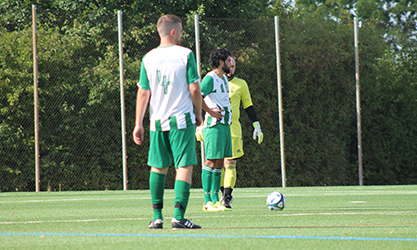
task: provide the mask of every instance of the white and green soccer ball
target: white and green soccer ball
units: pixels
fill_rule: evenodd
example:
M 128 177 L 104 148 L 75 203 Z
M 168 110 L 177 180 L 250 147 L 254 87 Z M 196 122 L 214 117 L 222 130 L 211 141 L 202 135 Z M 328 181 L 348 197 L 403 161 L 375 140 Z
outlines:
M 284 209 L 286 205 L 286 200 L 285 196 L 282 193 L 275 191 L 271 193 L 270 193 L 267 198 L 266 200 L 266 204 L 269 210 L 277 210 L 279 211 Z

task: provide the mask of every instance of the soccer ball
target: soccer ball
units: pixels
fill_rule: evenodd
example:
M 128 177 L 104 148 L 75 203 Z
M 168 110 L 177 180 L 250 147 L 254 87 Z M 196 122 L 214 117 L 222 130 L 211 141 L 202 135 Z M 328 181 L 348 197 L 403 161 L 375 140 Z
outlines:
M 284 209 L 286 204 L 286 200 L 285 196 L 282 193 L 275 191 L 271 193 L 270 193 L 267 198 L 266 200 L 266 204 L 269 210 L 282 210 Z

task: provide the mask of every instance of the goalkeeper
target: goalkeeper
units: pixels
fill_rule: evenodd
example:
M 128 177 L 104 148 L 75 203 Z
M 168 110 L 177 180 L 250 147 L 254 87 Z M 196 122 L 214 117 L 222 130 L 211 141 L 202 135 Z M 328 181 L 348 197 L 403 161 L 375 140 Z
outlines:
M 224 160 L 224 170 L 222 173 L 221 185 L 220 189 L 223 194 L 221 200 L 223 205 L 227 208 L 231 208 L 230 204 L 233 200 L 232 192 L 237 179 L 236 168 L 237 160 L 244 156 L 243 148 L 242 129 L 240 121 L 240 107 L 241 105 L 248 115 L 253 125 L 253 139 L 257 140 L 257 144 L 261 144 L 263 140 L 263 135 L 256 111 L 253 105 L 248 86 L 245 80 L 235 77 L 236 63 L 233 57 L 230 69 L 230 73 L 227 74 L 229 82 L 229 89 L 230 104 L 232 112 L 232 117 L 231 132 L 233 156 Z

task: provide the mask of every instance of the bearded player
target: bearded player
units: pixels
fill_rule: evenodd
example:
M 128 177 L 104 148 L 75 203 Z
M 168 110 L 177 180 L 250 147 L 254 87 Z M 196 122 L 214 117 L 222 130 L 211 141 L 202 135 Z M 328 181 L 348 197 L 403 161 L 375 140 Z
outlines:
M 232 113 L 232 123 L 230 127 L 231 129 L 232 144 L 233 156 L 224 160 L 224 170 L 222 173 L 222 177 L 220 190 L 222 191 L 223 195 L 221 199 L 223 205 L 227 208 L 231 208 L 230 204 L 233 200 L 232 192 L 237 179 L 236 168 L 237 160 L 243 157 L 244 153 L 243 148 L 242 129 L 240 121 L 240 107 L 241 105 L 248 115 L 254 127 L 253 135 L 253 139 L 257 140 L 258 144 L 261 144 L 263 140 L 263 135 L 256 111 L 253 105 L 248 86 L 245 80 L 235 77 L 236 63 L 232 57 L 230 71 L 227 75 L 229 82 L 229 89 L 230 105 Z

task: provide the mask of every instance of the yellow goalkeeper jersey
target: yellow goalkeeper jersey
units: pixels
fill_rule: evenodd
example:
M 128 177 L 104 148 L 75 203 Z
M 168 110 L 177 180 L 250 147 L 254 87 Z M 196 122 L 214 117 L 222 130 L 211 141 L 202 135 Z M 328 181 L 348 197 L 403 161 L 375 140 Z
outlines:
M 240 116 L 240 104 L 242 103 L 243 108 L 245 109 L 253 105 L 248 86 L 245 80 L 235 77 L 229 81 L 229 89 L 230 105 L 232 113 L 231 136 L 234 137 L 242 137 L 241 124 L 239 120 Z

